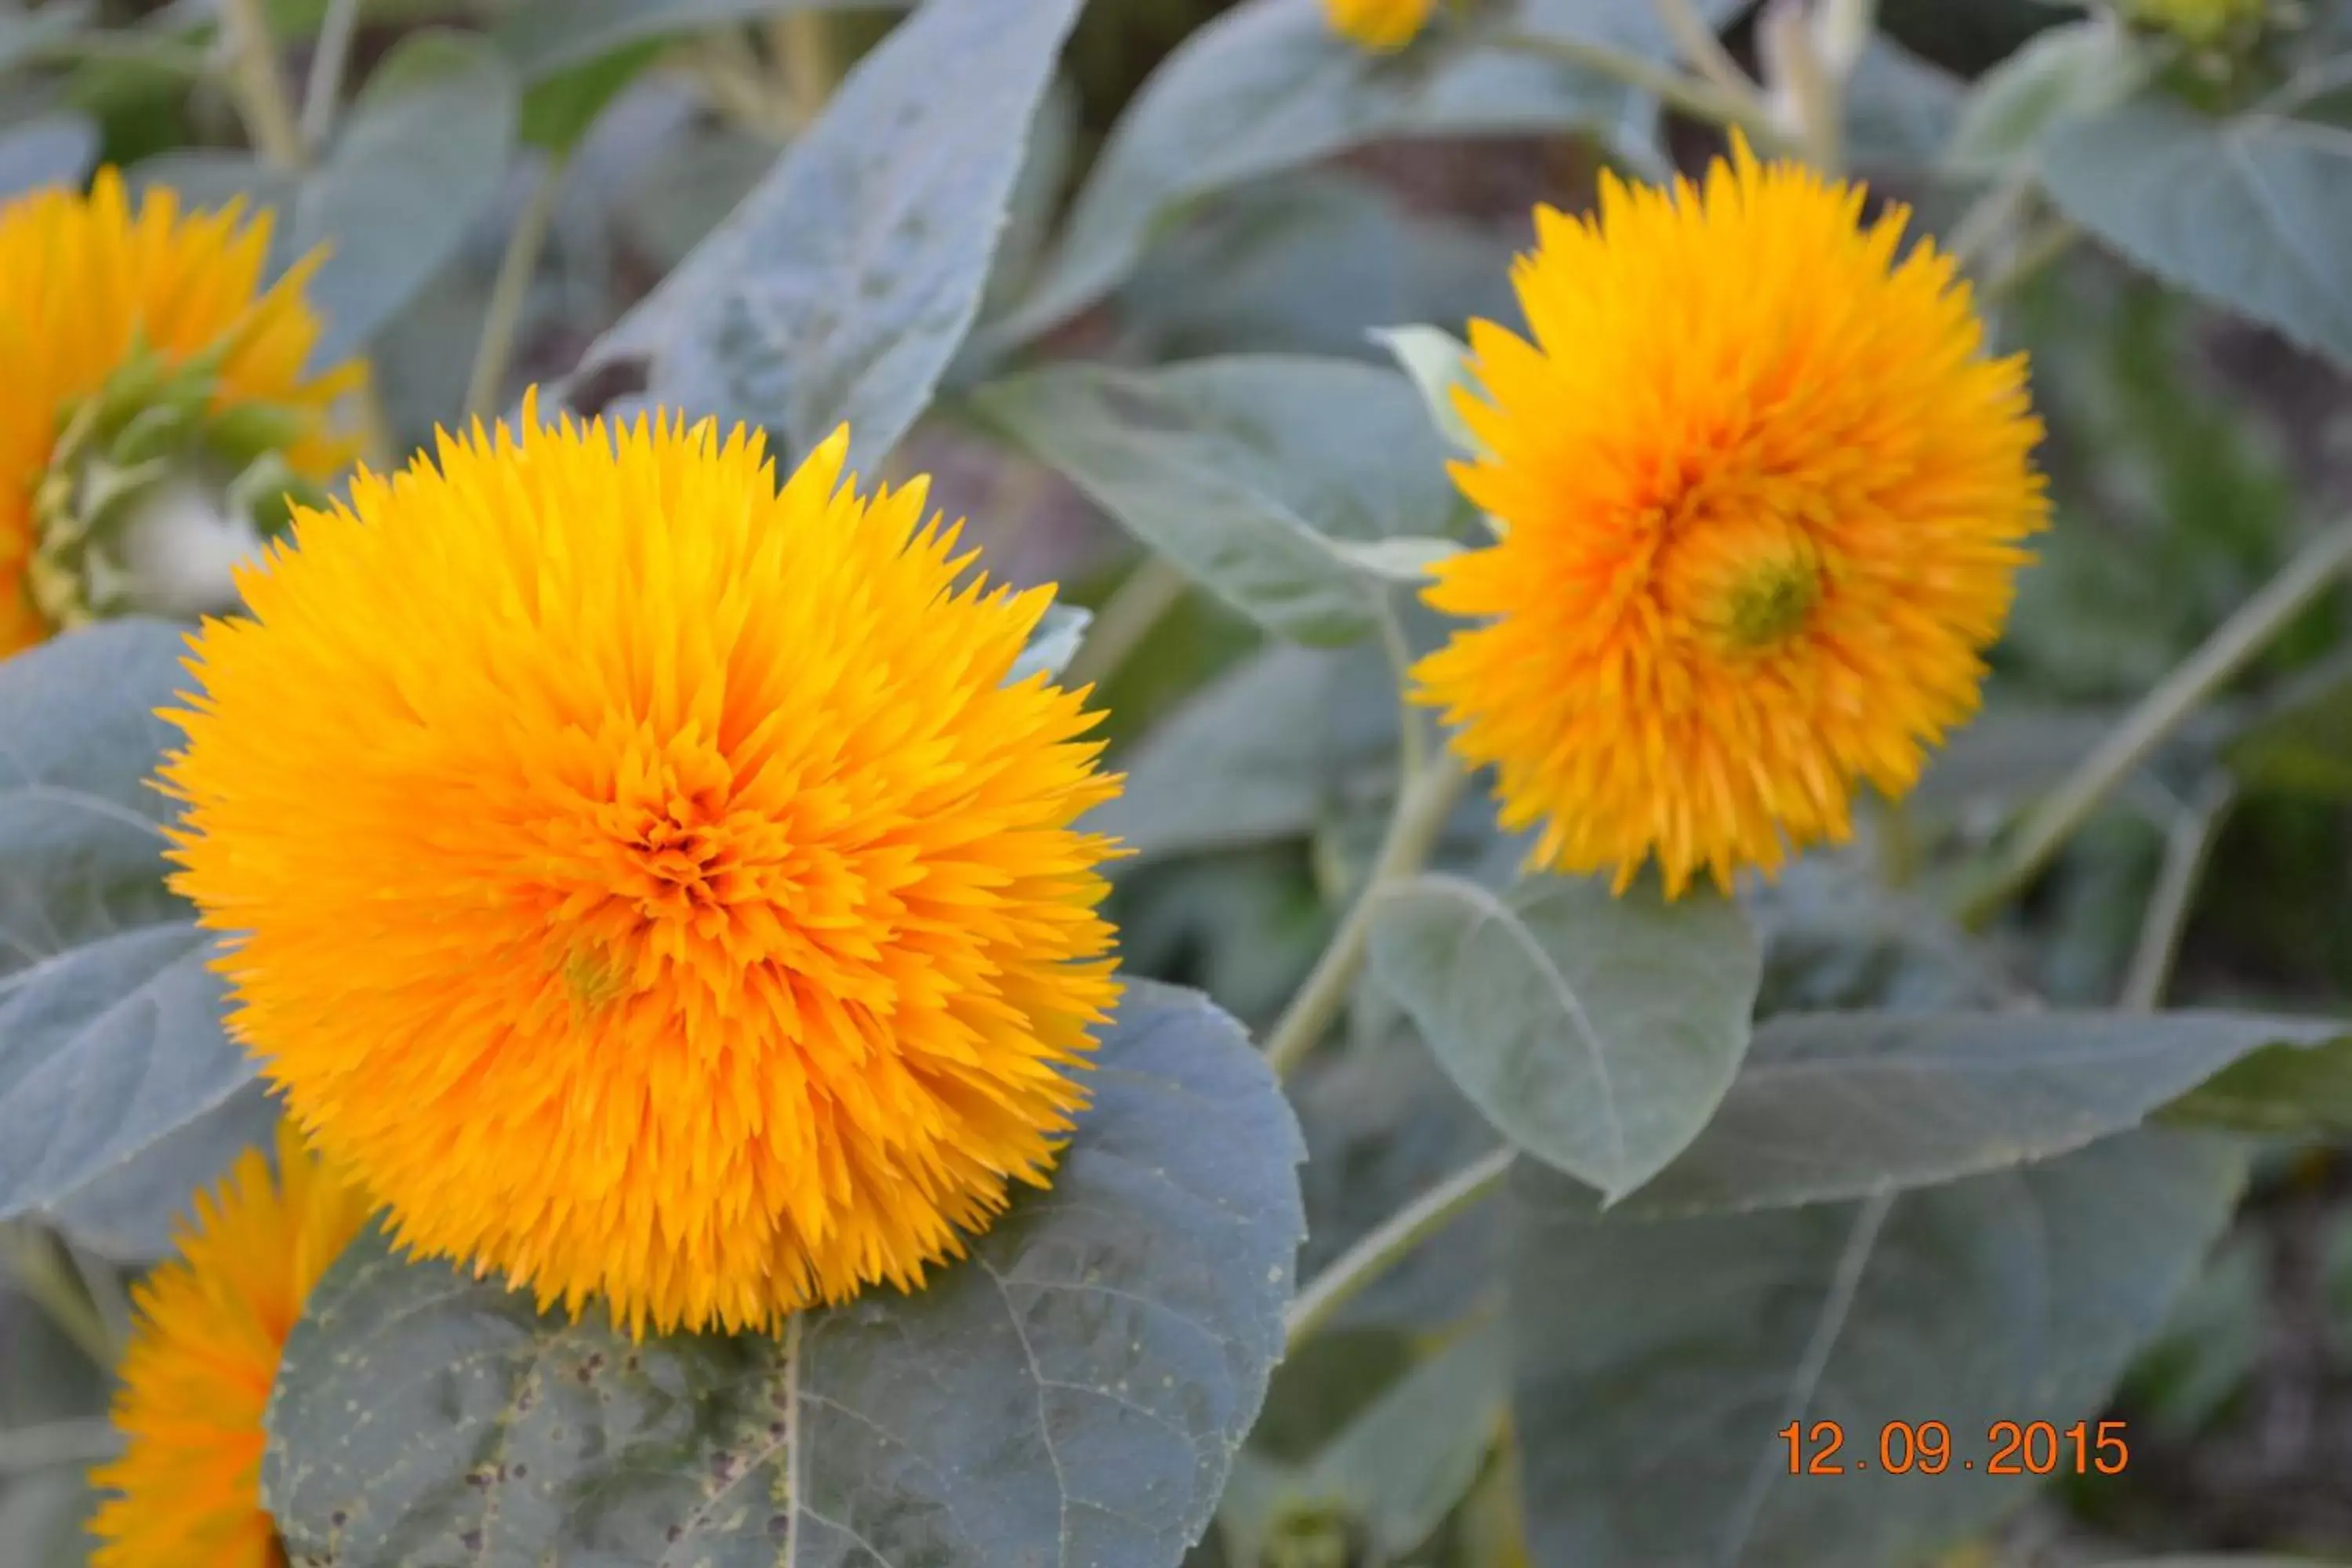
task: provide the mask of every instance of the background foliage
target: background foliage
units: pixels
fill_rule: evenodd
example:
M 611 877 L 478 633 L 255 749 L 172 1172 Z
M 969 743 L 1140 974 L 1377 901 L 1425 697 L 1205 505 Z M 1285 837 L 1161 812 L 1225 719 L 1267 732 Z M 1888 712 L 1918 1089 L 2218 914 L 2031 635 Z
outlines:
M 1013 581 L 1055 581 L 1095 617 L 1057 619 L 1034 657 L 1099 686 L 1128 791 L 1101 818 L 1131 846 L 1113 901 L 1135 988 L 1068 1169 L 930 1291 L 811 1314 L 776 1342 L 625 1342 L 362 1241 L 297 1328 L 273 1408 L 266 1494 L 299 1560 L 333 1563 L 1517 1564 L 2120 1563 L 2236 1552 L 2352 1561 L 2352 524 L 2351 10 L 2334 0 L 2253 7 L 2226 47 L 2188 46 L 2132 7 L 1885 0 L 1844 84 L 1830 143 L 1969 260 L 2000 342 L 2030 350 L 2056 507 L 1977 720 L 1909 800 L 1773 884 L 1675 905 L 1519 871 L 1479 792 L 1426 805 L 1430 868 L 1363 903 L 1368 973 L 1283 1088 L 1256 1058 L 1368 883 L 1430 739 L 1399 715 L 1391 657 L 1442 637 L 1408 593 L 1427 562 L 1476 537 L 1444 466 L 1463 436 L 1428 404 L 1468 318 L 1514 318 L 1506 273 L 1537 201 L 1580 205 L 1604 163 L 1656 177 L 1720 144 L 1688 52 L 1648 0 L 1495 0 L 1447 8 L 1407 52 L 1377 58 L 1332 35 L 1319 0 L 930 0 L 915 9 L 746 0 L 52 0 L 0 5 L 0 195 L 121 162 L 137 181 L 274 209 L 282 258 L 331 242 L 314 289 L 334 341 L 373 360 L 380 459 L 541 384 L 582 412 L 663 405 L 758 422 L 792 458 L 847 417 L 866 472 L 928 472 Z M 0 668 L 0 1563 L 76 1563 L 125 1278 L 162 1250 L 184 1195 L 268 1123 L 186 910 L 163 886 L 156 708 L 178 683 L 176 629 L 132 620 L 77 635 Z M 1825 1418 L 1869 1459 L 1883 1421 L 1938 1422 L 1980 1463 L 1991 1422 L 2124 1422 L 2133 1458 L 2120 1476 L 1789 1475 L 1781 1427 Z M 1739 68 L 1765 70 L 1780 5 L 1691 5 Z

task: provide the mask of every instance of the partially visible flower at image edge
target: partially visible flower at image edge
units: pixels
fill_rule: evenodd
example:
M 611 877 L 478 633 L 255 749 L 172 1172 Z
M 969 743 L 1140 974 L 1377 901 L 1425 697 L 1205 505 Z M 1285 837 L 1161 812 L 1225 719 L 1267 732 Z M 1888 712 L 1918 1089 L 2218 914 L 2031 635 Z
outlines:
M 285 1561 L 260 1495 L 265 1413 L 285 1342 L 312 1287 L 365 1223 L 369 1205 L 307 1151 L 291 1125 L 280 1123 L 276 1176 L 259 1150 L 245 1152 L 215 1190 L 196 1196 L 194 1218 L 178 1226 L 177 1250 L 133 1289 L 137 1318 L 121 1363 L 113 1418 L 127 1441 L 122 1454 L 91 1472 L 92 1486 L 106 1493 L 89 1528 L 97 1541 L 91 1568 L 150 1568 L 162 1563 L 203 1563 L 209 1568 L 275 1568 Z
M 189 214 L 168 188 L 149 189 L 134 207 L 117 171 L 100 170 L 89 194 L 46 187 L 0 205 L 0 362 L 9 368 L 0 394 L 0 657 L 93 616 L 138 608 L 171 614 L 170 584 L 150 584 L 209 542 L 128 536 L 160 516 L 163 533 L 187 533 L 191 515 L 218 516 L 246 476 L 263 492 L 331 477 L 352 459 L 355 444 L 331 419 L 333 403 L 364 381 L 356 363 L 311 375 L 305 369 L 321 329 L 301 293 L 315 256 L 265 287 L 271 226 L 266 216 L 247 223 L 237 209 Z M 267 519 L 279 495 L 260 492 L 246 499 Z M 205 574 L 227 584 L 226 565 Z
M 2137 23 L 2169 33 L 2195 47 L 2211 47 L 2228 39 L 2232 33 L 2257 27 L 2269 15 L 2271 0 L 2126 0 L 2126 14 Z
M 205 623 L 190 666 L 199 682 L 163 778 L 187 806 L 175 883 L 228 938 L 233 1024 L 313 1140 L 383 1199 L 398 1242 L 501 1276 L 575 1313 L 595 1298 L 629 1331 L 757 1328 L 884 1280 L 909 1289 L 1004 1206 L 1012 1183 L 1044 1184 L 1085 1096 L 1081 1075 L 1118 995 L 1099 865 L 1117 846 L 1072 825 L 1113 794 L 1084 695 L 1012 670 L 1052 596 L 987 584 L 954 526 L 926 519 L 923 481 L 862 499 L 845 473 L 846 430 L 820 446 L 780 489 L 759 436 L 677 419 L 541 427 L 533 398 L 514 429 L 452 437 L 390 479 L 362 471 L 344 507 L 298 513 L 292 535 L 242 577 L 250 619 Z
M 1364 48 L 1384 53 L 1402 49 L 1421 33 L 1440 0 L 1323 0 L 1328 24 L 1336 33 Z
M 1925 238 L 1903 249 L 1906 211 L 1895 205 L 1864 225 L 1863 191 L 1789 163 L 1761 165 L 1737 136 L 1730 160 L 1666 191 L 1604 179 L 1596 217 L 1538 210 L 1538 245 L 1513 270 L 1533 342 L 1486 321 L 1471 324 L 1472 383 L 1454 395 L 1485 454 L 1454 468 L 1465 494 L 1496 521 L 1499 542 L 1439 563 L 1424 595 L 1435 608 L 1472 623 L 1415 668 L 1416 698 L 1443 710 L 1460 757 L 1496 769 L 1503 826 L 1538 831 L 1530 863 L 1565 872 L 1612 871 L 1620 891 L 1653 859 L 1673 898 L 1703 870 L 1726 891 L 1741 868 L 1777 868 L 1791 847 L 1847 837 L 1859 784 L 1898 797 L 1918 779 L 1927 748 L 1970 715 L 2031 536 L 2047 521 L 2022 356 L 1991 359 L 1955 262 Z

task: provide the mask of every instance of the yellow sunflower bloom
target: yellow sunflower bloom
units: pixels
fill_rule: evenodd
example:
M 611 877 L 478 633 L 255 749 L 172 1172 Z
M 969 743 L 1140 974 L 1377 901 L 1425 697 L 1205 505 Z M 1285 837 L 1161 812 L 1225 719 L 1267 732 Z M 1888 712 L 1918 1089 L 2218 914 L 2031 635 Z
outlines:
M 286 1339 L 312 1286 L 364 1224 L 369 1205 L 323 1168 L 288 1123 L 280 1125 L 276 1178 L 259 1151 L 247 1151 L 215 1193 L 197 1196 L 194 1224 L 181 1226 L 178 1255 L 159 1265 L 134 1290 L 137 1321 L 121 1362 L 113 1419 L 127 1440 L 121 1456 L 92 1472 L 92 1485 L 109 1493 L 89 1527 L 99 1541 L 91 1568 L 151 1568 L 163 1563 L 204 1563 L 208 1568 L 278 1568 L 285 1560 L 259 1497 L 265 1411 Z
M 1438 0 L 1325 0 L 1326 13 L 1333 31 L 1364 48 L 1380 52 L 1391 52 L 1403 48 L 1420 34 L 1433 11 Z
M 1051 595 L 959 582 L 975 556 L 925 510 L 924 483 L 859 499 L 840 432 L 779 489 L 759 437 L 675 421 L 542 428 L 527 403 L 520 435 L 452 438 L 390 480 L 362 472 L 347 507 L 310 512 L 242 579 L 251 620 L 206 624 L 192 667 L 202 682 L 168 785 L 190 804 L 178 884 L 234 942 L 235 1023 L 314 1138 L 383 1198 L 403 1242 L 499 1272 L 574 1311 L 593 1294 L 630 1330 L 757 1326 L 883 1279 L 908 1288 L 1003 1206 L 1011 1180 L 1042 1184 L 1084 1092 L 1076 1079 L 1117 995 L 1098 865 L 1116 847 L 1071 825 L 1118 784 L 1097 771 L 1084 694 L 1009 674 Z
M 8 368 L 0 400 L 0 657 L 96 616 L 134 607 L 171 611 L 142 592 L 142 576 L 171 570 L 173 543 L 125 538 L 142 516 L 190 507 L 180 489 L 202 484 L 197 504 L 215 512 L 236 499 L 268 521 L 287 487 L 331 476 L 350 460 L 353 445 L 330 426 L 330 405 L 363 376 L 355 363 L 313 378 L 303 372 L 320 330 L 300 292 L 310 263 L 263 289 L 270 226 L 265 218 L 241 224 L 238 211 L 184 214 L 170 190 L 151 190 L 133 210 L 117 172 L 101 170 L 89 195 L 45 188 L 0 207 L 0 363 Z
M 1534 863 L 1571 873 L 1613 868 L 1620 889 L 1654 857 L 1673 897 L 1704 867 L 1727 889 L 1739 867 L 1777 868 L 1790 846 L 1846 837 L 1858 780 L 1896 796 L 1916 781 L 1926 748 L 1974 710 L 1986 647 L 2003 626 L 2024 540 L 2046 521 L 2022 358 L 1990 359 L 1955 264 L 1926 240 L 1902 251 L 1903 209 L 1864 226 L 1862 192 L 1790 165 L 1760 166 L 1742 142 L 1696 188 L 1679 181 L 1671 193 L 1604 181 L 1597 219 L 1538 212 L 1538 247 L 1514 271 L 1533 342 L 1486 321 L 1472 325 L 1475 381 L 1456 401 L 1486 452 L 1455 471 L 1465 494 L 1496 521 L 1501 541 L 1442 563 L 1425 596 L 1436 608 L 1476 622 L 1416 667 L 1418 696 L 1444 710 L 1461 757 L 1497 768 L 1502 822 L 1514 831 L 1540 826 Z

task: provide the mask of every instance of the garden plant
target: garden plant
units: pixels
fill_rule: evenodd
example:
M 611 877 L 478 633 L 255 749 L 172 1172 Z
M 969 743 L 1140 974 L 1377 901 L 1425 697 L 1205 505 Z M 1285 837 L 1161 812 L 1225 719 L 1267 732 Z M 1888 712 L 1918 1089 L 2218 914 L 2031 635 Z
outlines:
M 47 1567 L 1617 1568 L 2352 1561 L 2352 6 L 2334 0 L 18 0 L 0 4 L 0 1564 Z

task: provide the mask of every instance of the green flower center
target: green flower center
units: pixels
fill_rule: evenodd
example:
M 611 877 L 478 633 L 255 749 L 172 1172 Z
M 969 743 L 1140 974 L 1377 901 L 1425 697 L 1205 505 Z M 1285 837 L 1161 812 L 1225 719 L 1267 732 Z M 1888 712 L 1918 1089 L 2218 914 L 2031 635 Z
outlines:
M 193 491 L 228 525 L 243 521 L 263 539 L 284 530 L 296 500 L 317 505 L 324 494 L 294 473 L 282 454 L 309 428 L 310 416 L 299 410 L 256 403 L 215 408 L 226 343 L 177 363 L 145 346 L 136 348 L 99 390 L 66 412 L 48 463 L 33 488 L 34 547 L 26 584 L 36 611 L 56 630 L 65 631 L 101 617 L 147 611 L 170 614 L 131 557 L 133 525 Z
M 1722 625 L 1727 640 L 1741 651 L 1759 651 L 1781 642 L 1801 629 L 1822 595 L 1819 573 L 1811 563 L 1800 559 L 1782 559 L 1759 567 L 1733 585 Z

